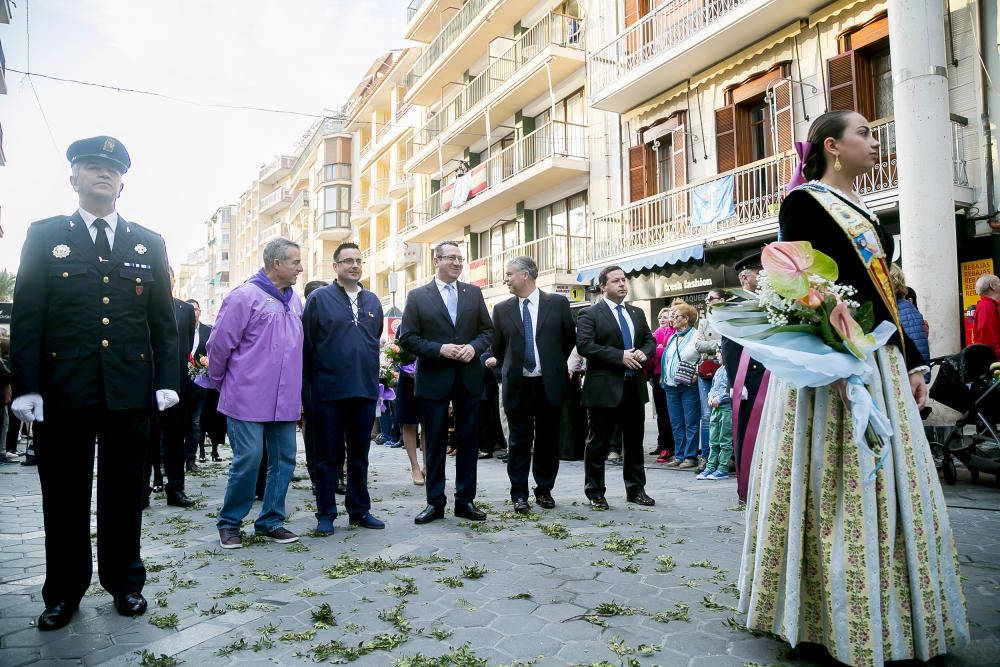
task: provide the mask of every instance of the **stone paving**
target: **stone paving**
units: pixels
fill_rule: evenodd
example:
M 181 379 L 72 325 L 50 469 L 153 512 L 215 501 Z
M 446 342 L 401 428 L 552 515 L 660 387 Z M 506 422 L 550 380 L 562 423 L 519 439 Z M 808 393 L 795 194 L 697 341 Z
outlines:
M 146 615 L 132 620 L 118 615 L 96 579 L 70 626 L 48 634 L 35 630 L 44 565 L 41 505 L 35 468 L 0 465 L 0 665 L 43 664 L 306 664 L 313 661 L 413 667 L 432 665 L 665 665 L 696 666 L 814 665 L 779 641 L 747 632 L 735 610 L 735 582 L 743 533 L 743 514 L 735 506 L 735 481 L 696 481 L 690 473 L 666 469 L 649 459 L 647 491 L 658 501 L 654 509 L 626 505 L 619 467 L 608 465 L 610 512 L 593 512 L 584 504 L 581 462 L 563 462 L 555 492 L 557 507 L 521 517 L 510 512 L 504 466 L 496 460 L 479 461 L 479 500 L 491 517 L 481 525 L 448 518 L 420 528 L 411 519 L 424 505 L 423 489 L 412 485 L 403 450 L 371 447 L 373 512 L 388 523 L 385 531 L 354 530 L 338 519 L 333 537 L 312 537 L 313 501 L 307 481 L 295 483 L 288 496 L 289 527 L 304 536 L 297 545 L 251 544 L 240 550 L 220 550 L 213 521 L 224 492 L 227 463 L 205 464 L 186 489 L 200 501 L 188 511 L 167 507 L 161 493 L 145 513 L 143 554 L 150 576 L 144 592 L 151 606 Z M 935 662 L 951 666 L 996 665 L 1000 649 L 1000 489 L 987 482 L 976 486 L 966 479 L 946 491 L 957 536 L 972 626 L 973 645 Z

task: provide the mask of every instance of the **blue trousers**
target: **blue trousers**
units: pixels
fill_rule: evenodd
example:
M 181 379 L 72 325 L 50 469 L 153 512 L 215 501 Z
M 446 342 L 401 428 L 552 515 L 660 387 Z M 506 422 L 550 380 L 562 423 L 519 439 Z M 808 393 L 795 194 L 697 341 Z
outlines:
M 675 443 L 675 457 L 682 461 L 687 459 L 696 460 L 699 449 L 699 436 L 701 416 L 701 405 L 697 385 L 666 386 L 666 396 L 672 431 Z
M 260 514 L 255 522 L 255 532 L 267 533 L 281 526 L 285 518 L 285 499 L 295 465 L 296 443 L 296 422 L 247 422 L 228 417 L 228 432 L 233 454 L 228 483 L 222 508 L 219 513 L 217 528 L 240 528 L 242 521 L 250 511 L 254 500 L 258 470 L 263 454 L 265 435 L 268 458 L 266 485 Z
M 698 385 L 701 412 L 700 423 L 700 455 L 707 460 L 709 454 L 710 442 L 710 423 L 712 410 L 708 403 L 708 395 L 712 384 L 712 380 L 707 380 L 699 376 L 697 381 Z
M 376 400 L 360 398 L 351 398 L 333 401 L 315 401 L 313 405 L 311 425 L 315 435 L 314 468 L 314 482 L 317 505 L 316 518 L 337 516 L 337 509 L 335 491 L 343 466 L 346 444 L 347 470 L 347 491 L 344 503 L 348 514 L 353 517 L 361 516 L 370 510 L 371 504 L 367 483 L 371 434 L 375 418 Z

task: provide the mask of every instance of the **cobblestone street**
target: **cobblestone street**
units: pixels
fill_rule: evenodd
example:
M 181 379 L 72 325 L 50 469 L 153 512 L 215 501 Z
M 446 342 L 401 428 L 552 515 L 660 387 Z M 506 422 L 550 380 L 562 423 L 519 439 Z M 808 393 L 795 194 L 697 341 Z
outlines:
M 667 470 L 649 461 L 647 491 L 658 501 L 654 509 L 626 505 L 619 467 L 608 465 L 610 512 L 594 513 L 584 504 L 581 462 L 563 462 L 554 494 L 558 507 L 522 516 L 509 512 L 505 467 L 496 460 L 479 461 L 480 506 L 489 512 L 489 521 L 475 525 L 448 517 L 425 527 L 414 526 L 413 517 L 424 505 L 423 489 L 412 485 L 404 451 L 372 446 L 373 513 L 387 521 L 385 532 L 348 528 L 342 515 L 332 537 L 311 537 L 313 500 L 306 480 L 294 484 L 288 495 L 289 527 L 304 537 L 294 545 L 252 543 L 241 550 L 220 550 L 214 519 L 224 491 L 228 461 L 206 464 L 188 480 L 188 493 L 200 501 L 188 511 L 167 507 L 160 493 L 144 516 L 143 556 L 150 575 L 144 592 L 151 606 L 146 615 L 133 619 L 119 616 L 96 580 L 69 627 L 46 634 L 33 627 L 40 610 L 44 562 L 41 504 L 35 468 L 0 466 L 0 664 L 168 664 L 211 665 L 232 663 L 305 664 L 311 661 L 354 661 L 359 665 L 658 665 L 723 666 L 807 664 L 778 641 L 748 633 L 733 609 L 744 518 L 736 506 L 735 480 L 698 482 L 690 473 Z M 966 479 L 946 491 L 958 540 L 974 643 L 938 662 L 944 665 L 995 665 L 1000 651 L 1000 491 L 986 482 L 975 487 Z M 299 475 L 306 477 L 300 449 Z

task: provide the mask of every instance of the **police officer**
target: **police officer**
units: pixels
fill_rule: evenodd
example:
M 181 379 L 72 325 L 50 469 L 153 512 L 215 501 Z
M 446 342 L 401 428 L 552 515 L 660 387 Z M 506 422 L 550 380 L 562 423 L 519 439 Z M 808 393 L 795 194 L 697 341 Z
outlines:
M 154 402 L 161 411 L 178 403 L 177 336 L 170 293 L 165 245 L 160 235 L 120 217 L 114 208 L 131 159 L 119 140 L 102 135 L 73 142 L 66 153 L 73 169 L 70 181 L 79 198 L 79 209 L 70 216 L 61 215 L 32 223 L 23 246 L 12 316 L 13 411 L 24 421 L 44 421 L 46 436 L 36 447 L 45 526 L 46 574 L 42 592 L 45 608 L 38 620 L 39 630 L 52 630 L 67 625 L 90 583 L 93 568 L 90 541 L 90 506 L 96 438 L 98 450 L 97 493 L 97 539 L 100 584 L 113 596 L 118 613 L 129 617 L 144 613 L 148 604 L 141 594 L 146 574 L 140 555 L 142 485 L 141 472 Z

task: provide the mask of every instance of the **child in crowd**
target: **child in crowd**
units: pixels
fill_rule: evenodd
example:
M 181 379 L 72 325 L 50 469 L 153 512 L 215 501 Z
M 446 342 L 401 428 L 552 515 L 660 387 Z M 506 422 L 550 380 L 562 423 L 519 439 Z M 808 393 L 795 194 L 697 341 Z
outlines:
M 704 470 L 695 477 L 699 480 L 718 480 L 728 478 L 728 469 L 733 450 L 731 401 L 728 377 L 724 366 L 720 366 L 714 376 L 711 388 L 708 394 L 708 401 L 711 408 L 709 447 L 709 456 Z

